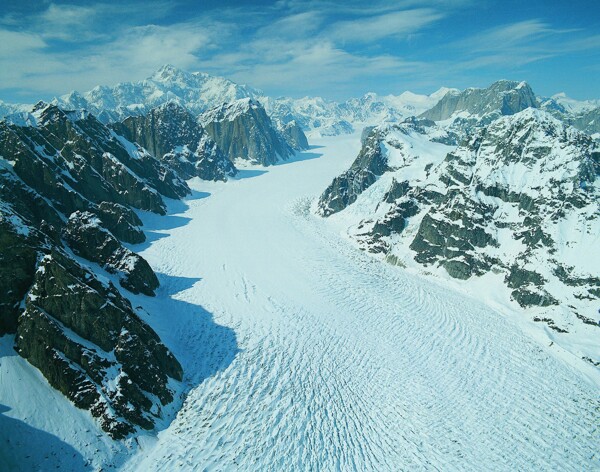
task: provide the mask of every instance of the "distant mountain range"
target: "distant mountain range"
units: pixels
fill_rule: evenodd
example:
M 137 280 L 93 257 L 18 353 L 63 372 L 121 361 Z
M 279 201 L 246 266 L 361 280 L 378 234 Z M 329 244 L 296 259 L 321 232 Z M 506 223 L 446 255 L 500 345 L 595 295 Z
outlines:
M 166 64 L 147 79 L 137 82 L 126 82 L 111 86 L 100 85 L 84 93 L 73 91 L 51 101 L 65 109 L 85 109 L 96 115 L 101 122 L 107 123 L 121 121 L 128 117 L 144 115 L 154 108 L 167 102 L 175 102 L 197 116 L 216 106 L 247 98 L 260 102 L 275 125 L 280 131 L 290 122 L 296 122 L 307 135 L 322 136 L 349 133 L 357 129 L 386 122 L 398 122 L 409 116 L 417 116 L 427 112 L 430 118 L 437 118 L 436 113 L 447 112 L 453 107 L 452 102 L 460 96 L 474 104 L 485 89 L 469 89 L 462 91 L 443 87 L 428 96 L 405 92 L 398 95 L 381 96 L 371 93 L 342 102 L 337 102 L 317 97 L 292 98 L 284 97 L 273 98 L 264 94 L 261 90 L 244 85 L 237 84 L 225 78 L 212 76 L 201 72 L 188 72 Z M 561 93 L 549 98 L 535 96 L 528 85 L 524 84 L 525 89 L 531 92 L 527 99 L 530 106 L 541 108 L 550 112 L 561 119 L 590 134 L 600 133 L 600 100 L 576 101 Z M 30 105 L 0 103 L 0 117 L 29 110 Z M 508 81 L 498 81 L 497 87 L 505 86 L 514 88 L 515 84 Z M 444 109 L 434 107 L 445 97 Z

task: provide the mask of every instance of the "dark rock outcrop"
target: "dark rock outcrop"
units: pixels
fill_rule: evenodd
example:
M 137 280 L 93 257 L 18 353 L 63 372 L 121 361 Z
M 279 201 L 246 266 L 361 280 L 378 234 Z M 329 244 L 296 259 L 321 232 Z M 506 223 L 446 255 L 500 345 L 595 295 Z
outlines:
M 51 385 L 63 393 L 79 407 L 90 410 L 93 415 L 100 418 L 102 427 L 115 438 L 121 438 L 132 432 L 135 425 L 150 430 L 160 415 L 160 406 L 173 401 L 173 393 L 168 385 L 169 379 L 182 380 L 182 369 L 178 362 L 160 341 L 157 335 L 136 316 L 129 304 L 112 285 L 100 282 L 95 275 L 61 253 L 54 251 L 40 258 L 36 268 L 34 281 L 25 302 L 25 311 L 20 315 L 16 339 L 16 350 L 43 373 Z
M 200 120 L 206 131 L 229 158 L 233 162 L 240 159 L 263 165 L 272 165 L 287 159 L 295 153 L 283 137 L 276 129 L 260 103 L 251 99 L 242 99 L 231 103 L 227 103 L 209 110 L 200 116 Z
M 373 129 L 365 139 L 362 149 L 348 171 L 335 178 L 321 196 L 318 205 L 318 211 L 323 216 L 329 216 L 342 210 L 356 201 L 358 196 L 375 182 L 379 176 L 388 170 L 387 158 L 384 153 L 380 144 L 378 129 Z
M 502 115 L 511 115 L 530 107 L 537 108 L 538 104 L 535 96 L 528 83 L 503 80 L 495 83 L 485 89 L 470 88 L 460 92 L 451 92 L 446 94 L 434 107 L 419 116 L 435 121 L 446 120 L 458 112 L 467 112 L 468 114 L 481 116 L 491 113 Z
M 295 120 L 291 121 L 280 125 L 278 127 L 281 133 L 291 148 L 297 151 L 301 151 L 309 149 L 309 144 L 305 134 L 302 129 Z
M 129 117 L 122 122 L 111 125 L 115 132 L 147 149 L 151 154 L 177 171 L 182 178 L 186 179 L 196 176 L 206 180 L 225 180 L 237 173 L 236 168 L 205 131 L 192 114 L 184 108 L 174 102 L 168 102 L 141 116 Z
M 118 274 L 120 285 L 134 293 L 140 293 L 153 296 L 155 290 L 159 284 L 158 279 L 145 259 L 122 246 L 120 242 L 103 226 L 99 218 L 91 213 L 77 211 L 70 216 L 63 233 L 65 239 L 76 254 L 86 259 L 101 264 L 108 272 Z
M 135 315 L 129 303 L 110 282 L 101 282 L 94 272 L 69 255 L 71 251 L 117 275 L 122 286 L 133 292 L 151 295 L 158 285 L 156 276 L 146 261 L 119 242 L 139 243 L 145 239 L 140 227 L 142 223 L 131 207 L 163 213 L 166 207 L 162 195 L 177 198 L 189 192 L 187 185 L 169 168 L 132 143 L 115 134 L 86 112 L 67 111 L 40 103 L 26 119 L 16 123 L 10 120 L 0 121 L 0 335 L 16 332 L 16 349 L 43 373 L 49 382 L 81 408 L 85 408 L 100 419 L 101 426 L 115 438 L 121 438 L 138 428 L 153 429 L 162 407 L 173 400 L 171 380 L 182 380 L 181 366 L 151 329 Z
M 145 236 L 140 227 L 143 223 L 136 214 L 129 208 L 117 203 L 104 201 L 99 204 L 96 213 L 103 223 L 118 239 L 128 243 L 135 244 L 140 243 L 145 241 Z

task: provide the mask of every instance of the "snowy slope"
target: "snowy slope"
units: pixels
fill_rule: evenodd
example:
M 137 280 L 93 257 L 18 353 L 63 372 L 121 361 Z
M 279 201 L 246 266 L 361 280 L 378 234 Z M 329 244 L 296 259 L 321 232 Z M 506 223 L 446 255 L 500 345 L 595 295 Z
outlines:
M 564 112 L 575 114 L 586 112 L 596 108 L 600 107 L 600 99 L 592 100 L 578 100 L 570 98 L 563 92 L 556 94 L 549 98 L 541 98 L 540 100 L 542 108 L 557 109 Z
M 70 471 L 93 470 L 122 462 L 131 444 L 115 442 L 103 434 L 97 422 L 89 412 L 75 408 L 69 400 L 59 392 L 53 389 L 39 371 L 16 353 L 13 348 L 13 336 L 0 337 L 0 470 L 9 471 L 42 470 L 66 470 Z

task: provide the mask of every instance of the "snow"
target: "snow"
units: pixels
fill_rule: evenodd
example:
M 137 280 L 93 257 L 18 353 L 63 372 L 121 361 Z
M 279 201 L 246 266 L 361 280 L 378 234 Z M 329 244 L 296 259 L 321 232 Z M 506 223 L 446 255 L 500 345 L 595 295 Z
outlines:
M 244 114 L 253 109 L 256 109 L 260 107 L 259 103 L 249 98 L 243 98 L 232 102 L 222 104 L 209 110 L 200 116 L 201 123 L 204 125 L 208 123 L 225 121 L 230 122 L 235 120 L 239 116 Z
M 140 439 L 141 449 L 126 465 L 125 470 L 307 470 L 372 470 L 591 469 L 598 461 L 598 413 L 595 409 L 598 376 L 591 379 L 562 360 L 548 345 L 522 331 L 513 319 L 461 293 L 362 254 L 340 237 L 336 225 L 312 215 L 311 206 L 332 177 L 346 169 L 360 148 L 358 135 L 319 139 L 317 147 L 292 162 L 266 169 L 247 169 L 227 184 L 191 181 L 197 195 L 169 216 L 176 219 L 167 228 L 155 217 L 146 218 L 147 228 L 157 227 L 152 244 L 141 253 L 160 272 L 163 290 L 188 307 L 202 305 L 219 327 L 235 332 L 235 354 L 222 364 L 228 353 L 213 355 L 215 326 L 208 335 L 195 331 L 192 319 L 175 329 L 177 315 L 162 327 L 154 325 L 188 370 L 211 360 L 219 368 L 191 390 L 183 408 L 171 425 L 155 438 Z M 148 321 L 159 319 L 158 305 L 149 309 Z M 210 347 L 197 346 L 208 336 Z
M 23 236 L 28 237 L 30 233 L 30 227 L 24 223 L 21 217 L 13 211 L 12 206 L 7 203 L 0 201 L 0 222 L 5 222 L 11 225 L 12 228 L 15 233 Z
M 388 165 L 392 168 L 402 170 L 398 174 L 404 180 L 410 180 L 419 177 L 424 180 L 425 176 L 424 169 L 428 163 L 435 166 L 441 163 L 448 153 L 456 147 L 430 141 L 431 138 L 442 135 L 441 130 L 435 128 L 426 135 L 416 132 L 409 127 L 400 125 L 400 127 L 390 127 L 383 145 L 385 149 L 388 160 Z
M 13 350 L 14 341 L 13 336 L 0 337 L 0 470 L 6 471 L 29 470 L 94 470 L 120 463 L 131 444 L 114 442 L 104 435 L 89 412 L 77 409 L 59 392 L 51 388 L 41 373 Z
M 59 394 L 51 390 L 34 368 L 10 352 L 10 337 L 2 338 L 7 354 L 0 359 L 0 399 L 11 410 L 3 414 L 54 435 L 96 465 L 124 460 L 118 453 L 135 452 L 121 468 L 125 470 L 590 470 L 598 467 L 600 445 L 598 400 L 599 374 L 580 363 L 569 363 L 558 350 L 499 306 L 493 308 L 449 285 L 372 258 L 347 241 L 339 221 L 314 216 L 315 200 L 332 179 L 347 169 L 360 149 L 359 134 L 316 139 L 312 149 L 285 163 L 267 168 L 247 167 L 226 184 L 190 180 L 194 193 L 183 203 L 171 200 L 167 217 L 141 212 L 149 240 L 134 248 L 154 267 L 162 284 L 155 297 L 129 296 L 141 317 L 152 326 L 183 365 L 189 394 L 176 418 L 158 434 L 142 434 L 135 451 L 105 439 L 87 413 L 75 409 Z M 36 458 L 56 446 L 34 438 Z M 22 445 L 11 452 L 16 458 L 31 450 Z M 70 454 L 63 454 L 63 470 L 73 463 Z M 24 403 L 22 387 L 32 392 Z
M 505 224 L 522 224 L 528 213 L 520 210 L 518 204 L 505 202 L 477 191 L 478 185 L 502 188 L 536 198 L 541 196 L 550 201 L 556 201 L 558 188 L 566 197 L 579 190 L 579 173 L 587 152 L 583 134 L 564 125 L 543 111 L 528 109 L 509 117 L 502 117 L 488 127 L 487 136 L 476 155 L 460 147 L 452 153 L 464 162 L 458 170 L 471 184 L 470 193 L 461 197 L 460 205 L 471 202 L 489 204 L 494 210 L 494 220 L 483 222 L 486 232 L 494 237 L 499 245 L 477 250 L 477 254 L 502 261 L 507 265 L 525 258 L 530 260 L 527 269 L 539 273 L 548 282 L 544 288 L 560 302 L 557 307 L 522 309 L 516 302 L 506 303 L 511 299 L 510 290 L 506 290 L 500 277 L 478 279 L 474 277 L 468 281 L 457 283 L 442 268 L 424 267 L 414 261 L 415 253 L 409 247 L 425 214 L 435 219 L 449 221 L 432 207 L 425 206 L 417 215 L 410 218 L 403 232 L 388 237 L 391 254 L 375 256 L 407 267 L 417 273 L 434 275 L 455 288 L 505 311 L 527 330 L 532 329 L 526 322 L 535 318 L 549 319 L 570 333 L 558 336 L 551 332 L 542 333 L 541 337 L 555 344 L 567 361 L 579 364 L 585 358 L 595 360 L 600 358 L 597 327 L 582 323 L 578 316 L 597 320 L 598 303 L 586 291 L 563 284 L 552 270 L 556 262 L 573 269 L 571 276 L 581 278 L 594 277 L 600 264 L 600 253 L 589 250 L 598 244 L 598 205 L 593 197 L 582 208 L 570 208 L 566 216 L 554 220 L 553 215 L 562 208 L 552 204 L 537 211 L 541 217 L 541 229 L 555 242 L 556 254 L 540 247 L 529 254 L 525 246 Z M 447 187 L 439 181 L 441 175 L 451 173 L 455 160 L 445 161 L 428 174 L 424 170 L 426 166 L 440 161 L 445 154 L 439 143 L 429 142 L 428 138 L 438 135 L 444 128 L 438 127 L 428 128 L 425 135 L 417 133 L 406 124 L 380 127 L 391 168 L 345 210 L 330 218 L 350 240 L 363 247 L 369 242 L 369 231 L 377 221 L 383 220 L 393 206 L 383 200 L 394 179 L 399 182 L 409 179 L 410 185 L 444 193 Z M 495 144 L 500 136 L 514 134 L 522 149 L 507 160 L 499 154 Z M 587 192 L 597 192 L 598 182 L 589 184 Z M 544 157 L 538 157 L 541 149 Z
M 589 111 L 595 108 L 600 107 L 600 99 L 584 100 L 579 100 L 573 99 L 569 97 L 563 92 L 551 96 L 553 97 L 550 98 L 560 105 L 565 108 L 566 111 L 577 114 Z

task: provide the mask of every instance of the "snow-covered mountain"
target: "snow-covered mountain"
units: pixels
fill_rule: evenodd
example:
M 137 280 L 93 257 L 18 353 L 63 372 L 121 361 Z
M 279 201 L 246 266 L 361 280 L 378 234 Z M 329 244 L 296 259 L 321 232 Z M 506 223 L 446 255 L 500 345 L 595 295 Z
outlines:
M 295 122 L 306 132 L 315 136 L 346 134 L 366 125 L 373 125 L 384 121 L 395 122 L 409 116 L 420 114 L 433 106 L 448 92 L 459 92 L 454 89 L 442 88 L 430 95 L 420 95 L 405 91 L 399 95 L 379 96 L 373 93 L 368 93 L 362 97 L 341 102 L 336 102 L 317 97 L 307 97 L 296 99 L 285 97 L 274 98 L 266 96 L 262 91 L 245 85 L 239 85 L 227 79 L 198 72 L 190 73 L 166 64 L 150 77 L 142 81 L 121 83 L 113 87 L 99 86 L 82 94 L 75 91 L 52 100 L 56 104 L 67 109 L 88 109 L 104 122 L 121 121 L 127 117 L 145 114 L 150 110 L 169 101 L 177 103 L 197 115 L 217 106 L 245 98 L 250 98 L 261 103 L 274 123 L 281 129 L 291 122 Z M 15 110 L 7 108 L 7 113 Z
M 6 103 L 0 100 L 0 118 L 10 115 L 16 114 L 23 113 L 30 111 L 33 105 L 27 104 L 14 104 Z
M 56 99 L 52 102 L 66 109 L 86 109 L 93 113 L 103 122 L 120 121 L 129 116 L 144 114 L 161 104 L 171 101 L 175 102 L 187 108 L 193 113 L 197 115 L 216 105 L 237 100 L 243 98 L 256 98 L 263 95 L 260 91 L 244 85 L 237 84 L 227 79 L 198 72 L 191 73 L 174 67 L 170 65 L 165 65 L 147 79 L 139 82 L 123 82 L 112 87 L 106 86 L 98 86 L 89 91 L 82 94 L 75 91 Z
M 274 99 L 267 97 L 260 98 L 270 116 L 276 121 L 285 123 L 294 119 L 311 136 L 331 136 L 350 133 L 366 126 L 378 124 L 384 122 L 397 122 L 407 117 L 417 115 L 427 110 L 433 106 L 445 95 L 456 90 L 443 87 L 430 95 L 421 95 L 405 92 L 397 96 L 392 95 L 380 96 L 374 93 L 368 93 L 360 98 L 353 98 L 343 102 L 337 102 L 326 100 L 320 97 L 306 97 L 298 99 L 286 98 L 280 98 Z
M 361 247 L 399 265 L 422 268 L 445 277 L 469 280 L 470 287 L 493 287 L 486 297 L 519 306 L 529 315 L 559 333 L 567 333 L 561 344 L 574 344 L 576 353 L 598 365 L 600 354 L 597 343 L 591 341 L 599 335 L 596 319 L 600 296 L 600 278 L 596 277 L 600 260 L 592 249 L 600 229 L 600 150 L 589 136 L 533 107 L 480 126 L 460 138 L 447 123 L 437 123 L 424 119 L 412 119 L 398 125 L 383 125 L 372 130 L 351 168 L 335 179 L 320 198 L 318 209 L 320 214 L 343 222 L 349 234 Z
M 191 179 L 192 197 L 178 201 L 189 189 L 168 165 L 179 151 L 204 136 L 192 113 L 172 101 L 122 123 L 150 152 L 121 135 L 116 122 L 106 127 L 87 111 L 67 111 L 45 104 L 0 123 L 0 318 L 4 323 L 0 345 L 0 458 L 1 470 L 172 470 L 192 468 L 227 470 L 410 470 L 414 469 L 479 470 L 483 466 L 506 470 L 592 470 L 596 464 L 598 411 L 595 338 L 586 313 L 597 281 L 579 261 L 595 225 L 597 156 L 590 138 L 533 109 L 488 122 L 436 122 L 413 117 L 400 124 L 387 123 L 365 133 L 360 158 L 331 193 L 354 195 L 326 220 L 311 213 L 311 203 L 333 177 L 349 165 L 360 148 L 359 133 L 314 139 L 315 148 L 284 165 L 270 167 L 227 182 Z M 249 100 L 221 106 L 207 114 L 212 123 L 224 123 L 219 135 L 253 139 L 246 111 L 263 115 L 260 105 Z M 519 311 L 518 302 L 561 302 L 525 308 L 532 325 L 545 328 L 555 343 L 539 342 L 505 311 L 488 306 L 496 295 Z M 335 222 L 350 228 L 354 239 L 394 261 L 445 276 L 443 284 L 376 260 L 342 238 Z M 446 271 L 462 276 L 471 264 L 476 296 L 464 295 Z M 414 239 L 419 241 L 425 260 L 401 259 Z M 574 362 L 558 348 L 572 339 L 571 351 L 590 358 Z M 563 318 L 548 310 L 566 310 Z M 198 156 L 184 155 L 188 165 Z
M 269 97 L 260 90 L 246 85 L 241 85 L 227 79 L 200 72 L 188 72 L 166 64 L 145 80 L 134 82 L 125 82 L 112 86 L 100 85 L 89 91 L 82 93 L 75 91 L 55 99 L 51 102 L 67 109 L 86 109 L 96 115 L 100 121 L 107 123 L 121 121 L 130 116 L 146 115 L 150 110 L 168 102 L 175 102 L 197 116 L 212 108 L 246 98 L 260 102 L 279 131 L 285 135 L 290 123 L 295 123 L 306 134 L 314 137 L 346 134 L 386 122 L 396 123 L 410 116 L 419 116 L 436 120 L 442 120 L 463 115 L 470 117 L 488 115 L 493 111 L 503 114 L 514 113 L 530 106 L 545 109 L 564 121 L 591 134 L 600 133 L 599 100 L 575 101 L 562 94 L 557 94 L 550 98 L 536 97 L 527 83 L 502 80 L 485 89 L 470 88 L 463 91 L 443 87 L 429 95 L 421 95 L 406 91 L 397 95 L 380 96 L 374 93 L 368 93 L 361 97 L 338 102 L 316 97 L 293 98 L 287 97 Z M 29 106 L 0 103 L 0 117 L 28 110 Z M 290 138 L 288 144 L 297 149 L 303 148 L 297 139 Z
M 553 109 L 566 113 L 578 114 L 591 111 L 592 109 L 600 107 L 600 99 L 590 100 L 578 100 L 570 98 L 563 92 L 556 94 L 549 98 L 540 98 L 540 107 L 549 111 Z
M 340 103 L 317 98 L 268 98 L 257 90 L 223 79 L 166 66 L 147 80 L 75 93 L 30 109 L 9 106 L 0 126 L 0 439 L 0 469 L 85 469 L 168 470 L 184 468 L 261 470 L 348 469 L 375 470 L 495 468 L 506 469 L 590 470 L 596 463 L 598 411 L 596 399 L 600 361 L 597 314 L 600 303 L 599 253 L 594 250 L 600 230 L 600 147 L 592 137 L 569 124 L 595 130 L 597 108 L 554 96 L 552 103 L 536 98 L 527 83 L 500 81 L 485 89 L 442 89 L 430 95 L 366 96 Z M 289 157 L 308 148 L 305 130 L 315 147 L 295 160 Z M 248 168 L 238 175 L 234 162 Z
M 540 98 L 540 107 L 552 114 L 559 119 L 593 136 L 597 139 L 600 139 L 600 100 L 590 100 L 580 101 L 569 98 L 563 93 L 554 95 L 550 98 Z

